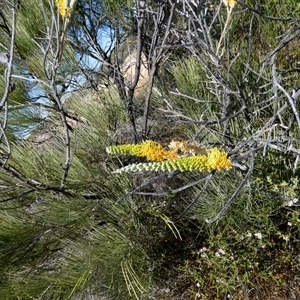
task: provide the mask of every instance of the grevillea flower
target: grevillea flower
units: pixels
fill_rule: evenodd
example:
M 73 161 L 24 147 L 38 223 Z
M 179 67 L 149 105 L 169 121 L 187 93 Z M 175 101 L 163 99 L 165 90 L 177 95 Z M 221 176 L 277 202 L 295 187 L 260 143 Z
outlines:
M 216 148 L 210 148 L 212 149 L 208 149 L 207 152 L 208 153 L 206 166 L 209 171 L 214 170 L 220 170 L 224 168 L 228 170 L 229 169 L 231 168 L 231 163 L 230 159 L 227 158 L 227 154 L 224 150 L 220 150 Z
M 225 169 L 231 169 L 231 162 L 224 150 L 220 150 L 216 148 L 206 149 L 205 151 L 205 155 L 196 155 L 186 156 L 184 151 L 181 147 L 177 147 L 179 150 L 184 152 L 183 156 L 179 156 L 175 147 L 170 147 L 174 150 L 166 150 L 158 143 L 151 141 L 146 141 L 139 145 L 129 145 L 131 144 L 107 147 L 107 152 L 113 154 L 128 154 L 147 157 L 148 160 L 152 160 L 154 162 L 133 164 L 116 170 L 115 173 L 128 172 L 155 171 L 167 171 L 169 172 L 177 170 L 182 171 L 209 171 Z M 202 154 L 203 148 L 197 152 Z
M 228 7 L 233 8 L 235 6 L 236 2 L 236 0 L 223 0 L 223 2 L 227 8 Z
M 170 172 L 175 170 L 184 171 L 193 171 L 197 170 L 204 171 L 206 168 L 207 156 L 190 156 L 188 157 L 183 157 L 172 160 L 168 160 L 157 162 L 142 163 L 129 165 L 125 167 L 118 169 L 113 173 L 131 172 L 152 171 L 166 171 Z
M 159 161 L 177 159 L 178 155 L 176 150 L 168 150 L 164 149 L 162 145 L 156 142 L 149 140 L 147 140 L 140 144 L 128 144 L 115 146 L 111 146 L 106 148 L 106 151 L 111 154 L 117 154 L 130 155 L 142 157 L 146 157 L 148 160 L 153 161 Z
M 68 1 L 66 0 L 56 0 L 55 3 L 58 9 L 61 16 L 64 17 L 68 17 L 70 14 L 70 10 L 71 10 L 69 6 L 68 8 Z

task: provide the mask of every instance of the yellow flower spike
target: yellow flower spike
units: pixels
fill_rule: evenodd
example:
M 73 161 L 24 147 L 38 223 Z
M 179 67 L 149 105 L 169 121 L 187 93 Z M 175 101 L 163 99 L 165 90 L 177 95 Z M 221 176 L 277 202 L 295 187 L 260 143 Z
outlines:
M 208 156 L 205 155 L 197 156 L 180 157 L 176 159 L 172 160 L 166 160 L 158 162 L 133 164 L 119 169 L 113 173 L 133 172 L 154 171 L 165 171 L 169 172 L 173 171 L 178 170 L 182 172 L 187 171 L 209 171 L 224 169 L 231 169 L 231 164 L 230 159 L 227 158 L 225 151 L 221 151 L 215 148 L 209 150 Z
M 129 144 L 114 146 L 107 147 L 106 150 L 108 153 L 113 154 L 134 155 L 133 156 L 145 157 L 149 160 L 151 161 L 155 161 L 172 160 L 177 158 L 178 156 L 177 152 L 174 150 L 165 150 L 162 145 L 156 142 L 149 140 L 147 140 L 140 144 Z
M 216 148 L 212 148 L 207 150 L 208 155 L 207 166 L 208 170 L 219 170 L 224 168 L 228 170 L 229 169 L 231 168 L 231 161 L 228 157 L 227 159 L 227 154 L 224 150 L 220 150 Z
M 235 6 L 236 2 L 236 0 L 223 0 L 224 5 L 227 7 L 233 8 Z
M 65 18 L 66 16 L 67 18 L 70 14 L 70 12 L 71 8 L 67 6 L 68 2 L 67 0 L 56 0 L 55 3 L 58 9 L 61 16 Z
M 134 155 L 146 157 L 148 160 L 153 161 L 161 161 L 167 159 L 167 160 L 171 160 L 177 158 L 177 152 L 173 150 L 169 151 L 164 149 L 162 145 L 156 142 L 149 140 L 147 140 L 140 145 L 139 152 L 138 154 L 132 154 Z
M 118 154 L 140 156 L 145 157 L 152 162 L 146 163 L 132 164 L 117 170 L 113 173 L 130 172 L 155 171 L 167 171 L 169 172 L 177 170 L 182 171 L 208 171 L 210 172 L 214 170 L 229 169 L 231 168 L 231 162 L 224 150 L 220 150 L 216 148 L 207 149 L 201 148 L 195 144 L 189 144 L 185 142 L 172 142 L 169 146 L 170 150 L 165 150 L 161 144 L 150 140 L 147 140 L 140 144 L 128 144 L 116 146 L 111 146 L 106 148 L 106 151 L 111 154 Z M 179 155 L 177 151 L 181 151 L 183 154 Z
M 113 173 L 133 172 L 154 171 L 165 171 L 169 172 L 173 171 L 178 170 L 182 172 L 187 171 L 203 171 L 207 170 L 206 166 L 207 160 L 207 156 L 190 156 L 188 157 L 183 157 L 171 160 L 166 160 L 158 162 L 142 163 L 129 165 L 119 169 Z

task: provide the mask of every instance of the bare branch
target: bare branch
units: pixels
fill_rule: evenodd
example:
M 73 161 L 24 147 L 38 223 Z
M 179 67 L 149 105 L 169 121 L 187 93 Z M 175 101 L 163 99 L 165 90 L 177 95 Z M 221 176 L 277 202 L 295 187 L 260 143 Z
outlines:
M 7 149 L 5 154 L 2 158 L 2 164 L 5 165 L 11 153 L 10 145 L 5 131 L 7 126 L 8 116 L 8 98 L 10 93 L 13 89 L 13 83 L 11 79 L 12 75 L 13 68 L 14 54 L 15 39 L 16 29 L 16 17 L 17 3 L 12 3 L 11 5 L 7 4 L 9 7 L 11 14 L 11 19 L 10 42 L 10 46 L 8 58 L 7 66 L 5 70 L 5 87 L 3 95 L 0 104 L 0 113 L 3 109 L 4 113 L 3 122 L 0 126 L 1 128 L 0 137 L 0 141 L 4 140 Z
M 159 32 L 159 29 L 163 20 L 163 6 L 160 4 L 159 9 L 158 17 L 155 21 L 155 27 L 154 34 L 152 40 L 151 47 L 151 51 L 149 55 L 148 64 L 150 67 L 149 75 L 149 79 L 147 89 L 145 100 L 144 110 L 143 137 L 146 138 L 148 134 L 148 119 L 150 100 L 152 94 L 154 79 L 159 64 L 163 58 L 163 56 L 166 51 L 165 47 L 167 42 L 167 39 L 170 34 L 170 30 L 173 18 L 175 7 L 175 2 L 171 4 L 171 7 L 167 25 L 165 28 L 165 33 L 162 41 L 160 46 L 157 45 Z
M 250 154 L 250 164 L 249 169 L 243 180 L 242 180 L 240 184 L 231 197 L 222 209 L 214 218 L 210 219 L 206 219 L 206 222 L 210 224 L 215 222 L 226 212 L 233 202 L 240 192 L 243 187 L 248 181 L 253 171 L 254 165 L 254 154 L 252 151 Z
M 208 186 L 213 175 L 213 173 L 209 173 L 205 178 L 202 179 L 205 180 L 205 184 L 204 185 L 201 189 L 201 190 L 191 203 L 187 206 L 183 212 L 173 221 L 169 220 L 170 223 L 174 223 L 179 221 L 182 217 L 184 217 L 191 208 L 195 205 L 206 190 Z

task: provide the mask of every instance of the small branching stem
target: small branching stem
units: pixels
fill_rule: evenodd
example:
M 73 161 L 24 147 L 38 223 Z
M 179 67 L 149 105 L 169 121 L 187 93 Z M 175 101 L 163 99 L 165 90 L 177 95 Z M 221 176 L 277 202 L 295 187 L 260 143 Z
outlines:
M 254 165 L 254 152 L 251 152 L 250 155 L 250 164 L 249 169 L 246 175 L 240 184 L 231 197 L 222 209 L 214 218 L 210 219 L 206 219 L 206 222 L 209 224 L 213 223 L 220 219 L 221 216 L 226 212 L 233 202 L 240 192 L 243 187 L 248 181 L 253 171 Z

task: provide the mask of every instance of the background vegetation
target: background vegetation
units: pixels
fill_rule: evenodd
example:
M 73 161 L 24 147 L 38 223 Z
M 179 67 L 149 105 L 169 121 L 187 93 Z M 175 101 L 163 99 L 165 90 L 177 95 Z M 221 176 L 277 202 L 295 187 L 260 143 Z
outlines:
M 300 297 L 299 278 L 300 261 L 299 252 L 300 229 L 299 188 L 299 69 L 300 6 L 297 0 L 281 1 L 250 0 L 246 1 L 107 1 L 89 0 L 69 1 L 66 10 L 57 11 L 58 1 L 46 0 L 7 1 L 0 1 L 0 82 L 1 100 L 0 155 L 0 299 L 296 299 Z M 166 145 L 173 140 L 197 142 L 203 147 L 224 148 L 232 159 L 232 170 L 204 174 L 192 172 L 113 174 L 115 169 L 143 160 L 132 157 L 112 157 L 104 150 L 110 145 L 141 142 L 146 139 L 153 139 Z

